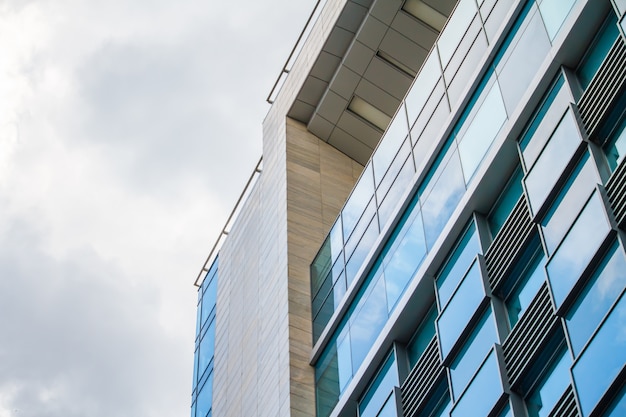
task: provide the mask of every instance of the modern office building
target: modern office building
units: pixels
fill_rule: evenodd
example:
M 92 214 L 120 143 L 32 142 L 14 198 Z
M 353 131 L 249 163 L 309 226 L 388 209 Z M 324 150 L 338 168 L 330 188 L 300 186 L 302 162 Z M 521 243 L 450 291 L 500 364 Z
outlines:
M 287 68 L 263 125 L 263 158 L 228 224 L 197 279 L 199 298 L 191 417 L 256 416 L 409 416 L 493 417 L 576 416 L 607 417 L 626 416 L 626 85 L 625 0 L 327 0 L 318 7 L 294 63 Z

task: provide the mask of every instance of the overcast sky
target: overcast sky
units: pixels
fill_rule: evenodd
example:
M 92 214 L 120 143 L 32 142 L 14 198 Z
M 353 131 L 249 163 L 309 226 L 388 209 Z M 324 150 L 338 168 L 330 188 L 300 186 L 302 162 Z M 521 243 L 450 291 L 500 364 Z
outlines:
M 0 417 L 162 417 L 189 416 L 196 295 L 193 280 L 261 153 L 261 123 L 268 109 L 265 98 L 316 1 L 312 0 L 244 0 L 236 2 L 212 0 L 0 0 Z

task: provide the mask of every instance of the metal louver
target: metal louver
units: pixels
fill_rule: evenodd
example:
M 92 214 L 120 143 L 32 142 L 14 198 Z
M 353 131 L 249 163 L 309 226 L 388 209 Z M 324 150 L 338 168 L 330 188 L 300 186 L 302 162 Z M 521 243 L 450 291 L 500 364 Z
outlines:
M 489 277 L 489 281 L 492 291 L 496 291 L 502 283 L 507 273 L 522 252 L 524 247 L 532 233 L 533 228 L 533 224 L 527 202 L 523 194 L 514 207 L 511 213 L 502 227 L 484 256 Z
M 604 117 L 611 108 L 611 104 L 625 86 L 626 76 L 626 46 L 622 37 L 618 37 L 590 84 L 585 91 L 578 103 L 579 112 L 583 123 L 590 138 L 594 139 L 594 136 Z
M 572 386 L 569 384 L 567 388 L 548 416 L 549 417 L 580 417 L 576 403 Z
M 511 386 L 514 387 L 520 380 L 529 364 L 531 364 L 540 352 L 543 346 L 548 340 L 553 329 L 558 324 L 558 320 L 553 311 L 552 304 L 550 300 L 547 283 L 544 282 L 540 289 L 525 313 L 504 342 L 502 346 L 508 375 Z
M 439 351 L 436 336 L 431 339 L 431 340 L 415 366 L 411 371 L 402 386 L 402 406 L 405 417 L 409 417 L 416 416 L 427 398 L 429 393 L 444 374 L 444 369 L 439 358 Z

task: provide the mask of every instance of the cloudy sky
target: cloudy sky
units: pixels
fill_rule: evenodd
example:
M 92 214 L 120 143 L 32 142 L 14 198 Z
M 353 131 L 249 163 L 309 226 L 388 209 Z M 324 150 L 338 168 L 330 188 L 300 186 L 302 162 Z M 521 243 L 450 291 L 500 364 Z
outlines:
M 265 98 L 316 1 L 310 0 L 221 1 L 217 0 L 0 0 L 0 417 L 118 417 L 185 416 L 189 415 L 196 295 L 192 282 L 261 153 L 261 123 L 268 109 Z

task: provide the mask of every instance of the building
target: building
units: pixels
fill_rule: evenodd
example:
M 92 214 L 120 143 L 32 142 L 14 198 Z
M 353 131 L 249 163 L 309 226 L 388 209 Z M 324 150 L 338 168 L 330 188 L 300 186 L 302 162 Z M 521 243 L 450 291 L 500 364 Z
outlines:
M 626 416 L 626 163 L 625 0 L 327 0 L 317 11 L 309 32 L 263 123 L 263 157 L 227 229 L 198 277 L 199 296 L 192 416 L 452 416 Z

